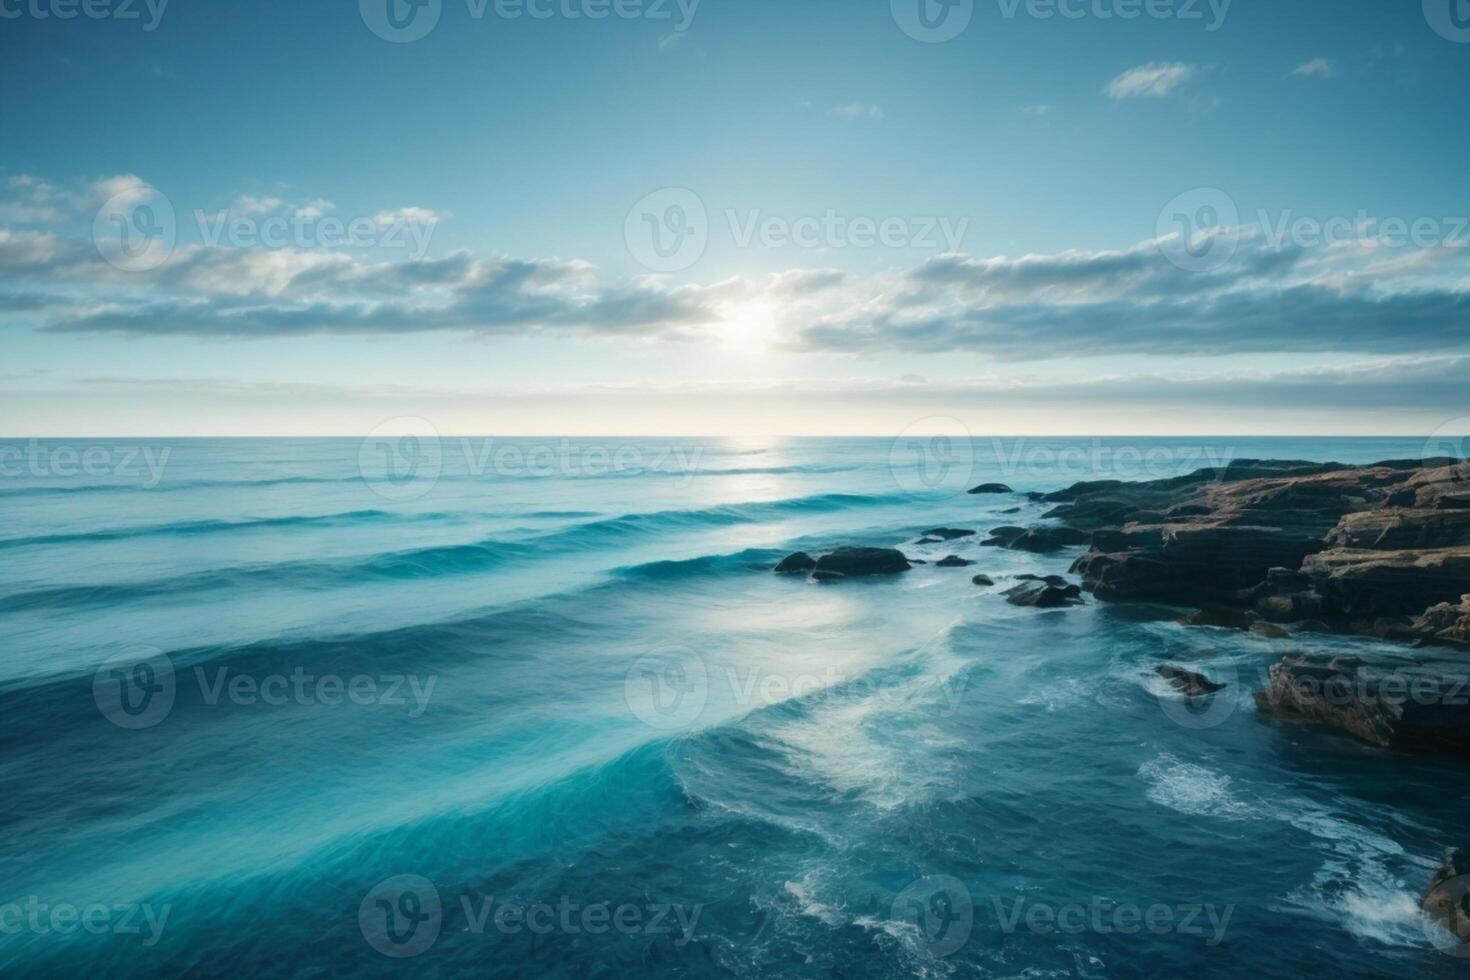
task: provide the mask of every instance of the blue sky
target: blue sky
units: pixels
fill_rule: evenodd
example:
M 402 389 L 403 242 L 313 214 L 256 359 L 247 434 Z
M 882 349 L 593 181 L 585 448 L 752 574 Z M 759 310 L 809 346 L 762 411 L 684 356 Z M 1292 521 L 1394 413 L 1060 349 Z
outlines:
M 1057 4 L 978 0 L 947 12 L 970 20 L 952 40 L 931 44 L 901 29 L 920 1 L 619 0 L 537 0 L 535 18 L 515 0 L 442 0 L 426 37 L 396 44 L 373 33 L 390 0 L 337 3 L 89 0 L 91 17 L 66 0 L 0 0 L 0 325 L 6 340 L 0 392 L 5 434 L 358 434 L 393 416 L 421 415 L 448 433 L 893 433 L 937 415 L 958 418 L 976 433 L 1425 433 L 1470 413 L 1463 380 L 1470 362 L 1470 199 L 1465 192 L 1470 36 L 1450 3 L 1085 0 Z M 119 256 L 108 234 L 165 230 L 142 257 Z M 654 229 L 683 247 L 663 258 L 650 249 Z

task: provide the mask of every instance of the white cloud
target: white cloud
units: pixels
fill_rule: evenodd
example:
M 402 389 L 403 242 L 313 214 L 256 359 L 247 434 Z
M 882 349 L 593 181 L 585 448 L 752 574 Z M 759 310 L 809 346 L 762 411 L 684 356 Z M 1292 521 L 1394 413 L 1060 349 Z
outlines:
M 1112 80 L 1105 91 L 1113 99 L 1122 99 L 1138 97 L 1152 97 L 1159 98 L 1167 96 L 1198 75 L 1201 70 L 1199 66 L 1183 63 L 1152 62 L 1126 71 Z
M 1332 60 L 1320 57 L 1312 59 L 1297 66 L 1290 74 L 1294 76 L 1307 77 L 1314 77 L 1329 79 L 1337 75 L 1337 66 Z
M 828 114 L 838 118 L 851 119 L 867 118 L 878 119 L 883 119 L 885 114 L 881 107 L 875 104 L 867 104 L 860 101 L 832 107 Z

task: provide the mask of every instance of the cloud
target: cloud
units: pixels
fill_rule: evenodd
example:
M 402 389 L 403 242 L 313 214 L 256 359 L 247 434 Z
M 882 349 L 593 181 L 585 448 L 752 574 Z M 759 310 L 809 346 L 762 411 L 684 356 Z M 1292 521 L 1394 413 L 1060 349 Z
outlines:
M 850 119 L 868 118 L 882 120 L 885 116 L 883 109 L 875 104 L 867 104 L 860 102 L 854 102 L 833 107 L 828 110 L 828 114 L 837 118 Z
M 1332 60 L 1325 58 L 1314 58 L 1297 66 L 1290 74 L 1294 76 L 1305 77 L 1314 77 L 1329 79 L 1336 77 L 1337 73 L 1337 66 Z
M 1306 248 L 1273 242 L 1257 228 L 1232 231 L 1236 251 L 1220 267 L 1206 272 L 1188 272 L 1168 260 L 1168 240 L 1149 241 L 1118 251 L 1084 251 L 983 259 L 962 255 L 940 256 L 887 282 L 877 293 L 849 299 L 844 309 L 829 308 L 794 327 L 786 340 L 792 350 L 855 353 L 894 351 L 931 354 L 969 352 L 1008 361 L 1130 354 L 1219 356 L 1234 353 L 1354 352 L 1400 355 L 1407 350 L 1455 351 L 1470 348 L 1470 250 L 1451 247 L 1396 254 L 1367 240 L 1354 247 Z
M 1167 96 L 1202 72 L 1199 66 L 1183 63 L 1152 62 L 1129 70 L 1114 78 L 1106 88 L 1107 95 L 1116 100 L 1139 97 L 1152 97 L 1159 98 Z

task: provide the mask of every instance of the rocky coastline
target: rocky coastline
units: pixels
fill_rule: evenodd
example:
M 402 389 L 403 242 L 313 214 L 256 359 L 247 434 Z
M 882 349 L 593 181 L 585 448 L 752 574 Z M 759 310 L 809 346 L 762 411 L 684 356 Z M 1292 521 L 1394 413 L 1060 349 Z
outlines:
M 1059 576 L 1015 576 L 1019 583 L 999 593 L 1013 605 L 1059 610 L 1083 602 L 1084 592 L 1103 603 L 1141 602 L 1194 609 L 1179 618 L 1185 625 L 1246 630 L 1283 642 L 1300 633 L 1337 633 L 1442 649 L 1451 661 L 1398 660 L 1388 668 L 1362 659 L 1284 652 L 1253 696 L 1262 719 L 1320 727 L 1385 750 L 1470 757 L 1470 534 L 1470 460 L 1389 460 L 1366 466 L 1288 460 L 1241 460 L 1170 479 L 1141 482 L 1087 481 L 1048 493 L 1027 493 L 1024 500 L 1052 504 L 1032 526 L 1006 525 L 990 529 L 979 545 L 1049 555 L 1086 549 L 1069 564 L 1080 585 Z M 846 578 L 897 574 L 923 563 L 894 548 L 841 548 L 815 558 L 802 552 L 785 559 L 776 571 L 805 573 L 829 585 Z M 1448 878 L 1463 892 L 1470 866 L 1463 852 L 1452 853 L 1423 900 L 1426 912 L 1463 940 L 1470 940 L 1470 907 L 1445 899 Z M 1158 667 L 1158 674 L 1190 699 L 1211 697 L 1225 686 L 1173 665 Z M 970 529 L 935 528 L 916 543 L 935 544 L 973 536 Z M 970 492 L 989 495 L 1015 494 L 1004 484 L 984 484 Z M 958 568 L 971 562 L 951 556 L 935 564 Z M 975 585 L 994 586 L 993 576 L 974 575 Z

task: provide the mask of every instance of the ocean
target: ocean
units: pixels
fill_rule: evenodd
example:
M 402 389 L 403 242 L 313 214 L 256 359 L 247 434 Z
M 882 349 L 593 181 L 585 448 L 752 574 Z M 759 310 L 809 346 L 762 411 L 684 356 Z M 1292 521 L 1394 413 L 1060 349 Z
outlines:
M 917 546 L 924 529 L 1035 523 L 1048 506 L 1020 495 L 1085 480 L 1162 478 L 1238 457 L 1361 462 L 1421 456 L 1424 439 L 456 439 L 409 427 L 375 439 L 0 440 L 0 975 L 60 977 L 1195 977 L 1435 978 L 1464 975 L 1416 904 L 1448 845 L 1463 844 L 1470 785 L 1461 762 L 1378 751 L 1326 733 L 1263 722 L 1248 696 L 1283 651 L 1411 652 L 1369 640 L 1322 636 L 1289 640 L 1177 625 L 1178 609 L 1095 603 L 1046 612 L 1005 603 L 1008 575 L 1065 573 L 1076 550 L 1048 557 L 979 547 L 977 538 Z M 845 544 L 896 546 L 931 563 L 892 578 L 821 585 L 769 571 L 784 554 Z M 1178 699 L 1153 673 L 1164 662 L 1196 665 L 1230 684 L 1203 709 Z M 968 485 L 1006 482 L 1018 494 L 966 495 Z M 978 562 L 966 569 L 931 564 L 950 553 Z

